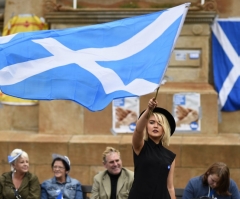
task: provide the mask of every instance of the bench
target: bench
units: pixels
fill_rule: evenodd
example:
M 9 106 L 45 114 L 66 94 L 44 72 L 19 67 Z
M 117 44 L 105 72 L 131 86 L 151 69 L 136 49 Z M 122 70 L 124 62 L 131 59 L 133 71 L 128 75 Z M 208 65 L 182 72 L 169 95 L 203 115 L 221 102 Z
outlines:
M 82 185 L 83 199 L 89 199 L 88 194 L 90 194 L 92 189 L 92 186 L 90 185 Z M 183 194 L 184 190 L 185 189 L 176 188 L 175 191 L 176 199 L 182 199 Z
M 175 188 L 175 193 L 176 199 L 182 199 L 183 194 L 184 190 L 184 189 L 179 188 Z
M 91 193 L 92 187 L 92 185 L 81 185 L 82 190 L 83 194 L 83 199 L 89 199 L 88 194 Z

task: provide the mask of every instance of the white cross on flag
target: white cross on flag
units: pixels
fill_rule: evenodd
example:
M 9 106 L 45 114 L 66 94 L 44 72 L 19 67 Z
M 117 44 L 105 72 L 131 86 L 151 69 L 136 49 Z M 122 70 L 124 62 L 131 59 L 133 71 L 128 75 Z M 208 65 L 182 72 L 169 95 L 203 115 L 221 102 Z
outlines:
M 216 19 L 212 27 L 212 50 L 214 73 L 214 79 L 215 87 L 219 95 L 219 101 L 223 112 L 224 111 L 235 111 L 240 110 L 240 18 L 236 19 Z

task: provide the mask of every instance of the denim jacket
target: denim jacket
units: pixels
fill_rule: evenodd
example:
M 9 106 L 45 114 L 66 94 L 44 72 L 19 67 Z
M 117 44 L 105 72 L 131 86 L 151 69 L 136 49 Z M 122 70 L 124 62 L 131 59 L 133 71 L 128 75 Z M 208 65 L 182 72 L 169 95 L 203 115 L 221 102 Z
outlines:
M 61 191 L 63 198 L 64 199 L 83 199 L 82 191 L 80 182 L 78 180 L 74 179 L 67 175 L 66 177 L 66 181 L 65 183 L 61 183 L 57 182 L 56 178 L 54 177 L 45 181 L 41 184 L 41 199 L 57 199 L 57 198 Z

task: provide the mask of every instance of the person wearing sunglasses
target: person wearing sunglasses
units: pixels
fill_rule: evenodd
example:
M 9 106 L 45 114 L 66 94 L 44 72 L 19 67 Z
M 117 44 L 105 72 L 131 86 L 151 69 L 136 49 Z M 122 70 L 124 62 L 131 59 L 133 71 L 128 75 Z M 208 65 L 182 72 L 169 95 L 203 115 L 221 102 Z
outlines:
M 53 154 L 52 156 L 53 160 L 51 165 L 54 176 L 54 177 L 45 181 L 41 184 L 41 199 L 56 199 L 60 198 L 69 199 L 83 199 L 82 191 L 80 182 L 77 180 L 69 176 L 70 166 L 70 161 L 68 157 L 57 154 Z

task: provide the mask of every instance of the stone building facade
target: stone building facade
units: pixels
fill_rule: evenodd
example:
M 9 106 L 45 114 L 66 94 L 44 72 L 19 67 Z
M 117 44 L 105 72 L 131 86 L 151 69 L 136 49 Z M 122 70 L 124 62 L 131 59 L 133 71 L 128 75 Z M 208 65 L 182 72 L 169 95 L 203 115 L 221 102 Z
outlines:
M 174 181 L 175 187 L 183 188 L 191 177 L 202 174 L 210 164 L 216 161 L 224 161 L 230 168 L 232 177 L 240 188 L 240 127 L 239 123 L 240 111 L 228 113 L 222 111 L 219 115 L 217 101 L 218 97 L 213 85 L 211 54 L 211 30 L 210 26 L 216 16 L 223 17 L 239 17 L 240 0 L 206 0 L 202 6 L 200 1 L 192 1 L 192 5 L 189 11 L 181 33 L 176 45 L 176 49 L 187 50 L 197 49 L 201 52 L 200 61 L 192 63 L 189 59 L 183 65 L 172 57 L 166 74 L 173 79 L 160 87 L 158 95 L 159 105 L 171 111 L 173 94 L 183 92 L 195 92 L 200 93 L 202 110 L 201 133 L 191 133 L 187 132 L 175 133 L 172 138 L 169 148 L 177 154 Z M 131 135 L 127 134 L 113 135 L 110 130 L 112 123 L 112 109 L 111 104 L 101 112 L 91 112 L 71 101 L 60 100 L 56 101 L 40 101 L 36 106 L 20 106 L 0 105 L 0 173 L 11 169 L 7 163 L 7 155 L 15 148 L 21 148 L 29 154 L 31 171 L 38 175 L 41 182 L 46 179 L 50 178 L 52 174 L 50 166 L 52 152 L 67 155 L 71 161 L 71 176 L 78 179 L 83 184 L 92 184 L 94 174 L 104 169 L 101 162 L 101 154 L 107 145 L 120 149 L 124 166 L 133 170 L 133 165 L 131 143 Z M 117 17 L 128 16 L 152 12 L 170 5 L 168 0 L 142 1 L 105 1 L 101 4 L 94 0 L 78 1 L 78 8 L 75 10 L 71 8 L 71 1 L 61 1 L 7 0 L 5 4 L 4 17 L 5 24 L 13 14 L 30 13 L 45 17 L 51 28 L 64 28 L 99 23 L 113 20 Z M 140 110 L 144 110 L 149 99 L 153 94 L 140 97 Z M 185 2 L 180 0 L 174 0 L 175 5 Z M 121 7 L 121 5 L 129 5 L 128 9 Z M 114 9 L 114 14 L 105 14 Z M 222 122 L 218 123 L 220 115 Z M 93 17 L 94 14 L 101 17 Z M 99 21 L 100 18 L 106 21 Z

